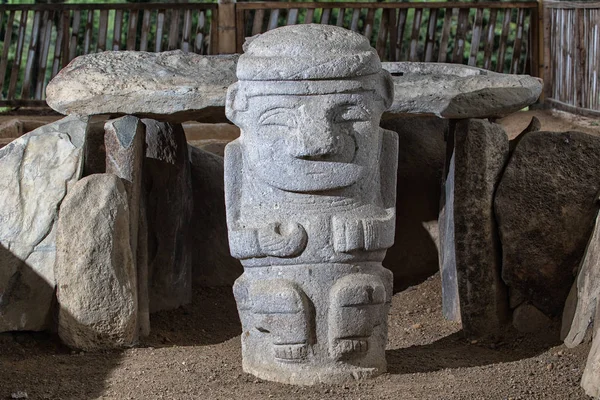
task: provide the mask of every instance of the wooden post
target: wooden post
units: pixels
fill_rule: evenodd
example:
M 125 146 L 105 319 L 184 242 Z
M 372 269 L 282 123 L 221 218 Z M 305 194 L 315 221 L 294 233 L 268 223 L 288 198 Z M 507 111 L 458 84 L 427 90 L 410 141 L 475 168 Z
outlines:
M 542 102 L 547 98 L 552 97 L 551 90 L 552 92 L 552 87 L 550 69 L 550 45 L 551 47 L 550 39 L 550 30 L 552 23 L 551 19 L 552 15 L 551 9 L 548 7 L 543 7 L 543 19 L 544 23 L 543 32 L 543 71 L 544 89 L 542 93 Z
M 218 43 L 217 54 L 232 54 L 236 52 L 236 13 L 235 0 L 218 0 Z M 238 28 L 243 29 L 243 26 Z
M 545 17 L 543 4 L 543 0 L 538 0 L 538 6 L 537 10 L 531 10 L 535 11 L 531 16 L 532 20 L 530 25 L 537 28 L 532 31 L 532 40 L 536 51 L 532 55 L 532 61 L 537 59 L 537 63 L 533 63 L 531 73 L 542 79 L 544 78 L 544 65 L 545 61 L 544 56 L 544 35 L 545 33 L 544 28 L 545 24 L 544 17 Z M 545 94 L 543 90 L 538 101 L 543 103 Z M 532 19 L 537 18 L 537 21 Z M 537 67 L 537 70 L 534 68 Z

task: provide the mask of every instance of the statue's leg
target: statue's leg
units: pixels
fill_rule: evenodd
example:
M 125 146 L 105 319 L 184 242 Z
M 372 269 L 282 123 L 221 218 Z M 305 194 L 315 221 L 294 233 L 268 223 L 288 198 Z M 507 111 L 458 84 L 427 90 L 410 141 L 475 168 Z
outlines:
M 309 346 L 312 342 L 312 335 L 309 300 L 303 291 L 293 282 L 283 279 L 275 279 L 264 281 L 254 281 L 249 284 L 239 279 L 234 290 L 238 304 L 243 304 L 243 313 L 242 322 L 244 331 L 256 336 L 257 340 L 271 342 L 274 360 L 281 362 L 302 362 L 306 360 Z M 242 312 L 240 307 L 240 316 Z
M 371 338 L 375 327 L 385 322 L 387 308 L 385 306 L 386 293 L 384 284 L 378 276 L 363 274 L 352 274 L 339 279 L 332 288 L 330 292 L 329 326 L 329 352 L 331 357 L 335 359 L 344 359 L 362 356 L 369 351 Z

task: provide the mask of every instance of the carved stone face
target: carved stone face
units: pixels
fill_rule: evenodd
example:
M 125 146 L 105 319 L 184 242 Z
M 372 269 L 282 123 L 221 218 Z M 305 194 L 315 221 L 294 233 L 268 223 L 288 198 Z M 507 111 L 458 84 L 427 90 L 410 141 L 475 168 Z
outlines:
M 245 166 L 249 168 L 249 172 L 271 186 L 287 191 L 302 192 L 324 191 L 350 187 L 369 175 L 378 165 L 381 139 L 379 123 L 384 103 L 371 91 L 364 92 L 311 95 L 277 95 L 255 96 L 248 99 L 248 107 L 241 119 Z

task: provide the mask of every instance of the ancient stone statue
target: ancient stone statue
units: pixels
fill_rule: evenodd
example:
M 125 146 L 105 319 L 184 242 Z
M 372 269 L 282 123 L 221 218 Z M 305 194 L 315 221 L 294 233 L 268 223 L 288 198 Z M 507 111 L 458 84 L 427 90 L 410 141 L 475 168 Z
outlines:
M 398 140 L 395 133 L 379 128 L 380 118 L 393 99 L 393 88 L 390 74 L 382 69 L 377 54 L 364 37 L 342 28 L 319 25 L 299 25 L 280 28 L 251 39 L 239 61 L 237 69 L 238 82 L 229 87 L 226 108 L 228 118 L 241 128 L 241 137 L 227 145 L 225 157 L 226 203 L 231 255 L 241 260 L 245 271 L 233 287 L 243 328 L 242 345 L 244 370 L 264 379 L 296 384 L 338 382 L 375 376 L 386 371 L 387 316 L 392 292 L 392 273 L 380 265 L 394 238 L 397 155 Z

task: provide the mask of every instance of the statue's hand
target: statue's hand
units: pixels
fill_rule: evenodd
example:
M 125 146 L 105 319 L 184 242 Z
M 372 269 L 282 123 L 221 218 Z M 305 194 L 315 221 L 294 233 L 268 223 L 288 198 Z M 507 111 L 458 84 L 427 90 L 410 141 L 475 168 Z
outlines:
M 265 255 L 279 257 L 293 257 L 298 255 L 303 251 L 306 246 L 307 240 L 307 234 L 303 226 L 297 223 L 282 223 L 274 222 L 269 224 L 265 227 L 258 230 L 258 239 L 260 248 Z
M 364 243 L 362 221 L 354 219 L 349 219 L 334 217 L 333 220 L 333 240 L 334 250 L 337 252 L 348 252 L 364 248 Z

